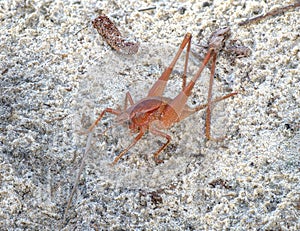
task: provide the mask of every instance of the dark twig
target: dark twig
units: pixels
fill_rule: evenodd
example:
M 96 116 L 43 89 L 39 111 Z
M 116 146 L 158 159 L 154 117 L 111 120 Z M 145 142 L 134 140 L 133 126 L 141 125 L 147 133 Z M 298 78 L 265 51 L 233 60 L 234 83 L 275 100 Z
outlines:
M 276 16 L 284 13 L 289 10 L 300 6 L 300 2 L 296 2 L 296 3 L 283 7 L 275 9 L 270 11 L 265 14 L 260 15 L 246 20 L 239 23 L 238 25 L 241 26 L 248 25 L 246 24 L 256 23 L 260 21 L 265 18 L 270 17 Z
M 156 9 L 156 6 L 150 6 L 150 7 L 138 9 L 139 12 L 148 11 L 148 10 L 152 10 Z

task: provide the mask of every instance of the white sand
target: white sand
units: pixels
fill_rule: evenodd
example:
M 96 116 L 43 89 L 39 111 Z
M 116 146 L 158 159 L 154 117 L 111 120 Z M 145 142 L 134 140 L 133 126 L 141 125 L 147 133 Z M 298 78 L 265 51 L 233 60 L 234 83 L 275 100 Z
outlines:
M 63 225 L 64 230 L 99 230 L 103 229 L 120 230 L 250 230 L 299 230 L 300 176 L 300 70 L 299 66 L 300 52 L 300 19 L 299 8 L 276 17 L 264 20 L 258 24 L 242 27 L 236 24 L 247 18 L 293 2 L 276 0 L 265 3 L 258 1 L 209 1 L 209 6 L 203 7 L 204 1 L 194 1 L 175 3 L 167 1 L 49 1 L 9 1 L 0 3 L 0 54 L 1 90 L 0 125 L 0 227 L 4 230 L 57 230 L 61 223 L 63 214 L 85 146 L 86 136 L 79 136 L 77 131 L 91 123 L 104 108 L 122 106 L 126 91 L 131 92 L 135 99 L 143 97 L 171 60 L 186 31 L 194 34 L 193 44 L 197 41 L 196 35 L 202 30 L 201 44 L 205 46 L 211 33 L 219 27 L 230 26 L 232 33 L 231 38 L 241 41 L 252 50 L 251 56 L 239 59 L 233 64 L 223 52 L 218 59 L 215 84 L 215 95 L 223 95 L 233 91 L 240 92 L 237 96 L 218 105 L 213 114 L 213 135 L 228 135 L 223 142 L 205 141 L 204 130 L 205 112 L 199 112 L 167 131 L 174 139 L 161 156 L 165 163 L 155 166 L 152 155 L 165 140 L 148 134 L 112 169 L 107 165 L 129 144 L 132 137 L 127 128 L 117 127 L 102 137 L 96 137 L 76 194 L 67 217 L 67 223 Z M 142 43 L 137 55 L 131 57 L 118 54 L 110 48 L 92 27 L 91 20 L 95 18 L 99 8 L 112 19 L 125 36 L 135 38 Z M 188 104 L 200 104 L 205 102 L 207 83 L 209 71 L 205 70 Z M 173 97 L 178 93 L 181 83 L 178 73 L 171 78 L 166 95 Z M 108 115 L 99 126 L 98 133 L 114 121 Z M 196 71 L 198 60 L 194 57 L 190 63 L 189 77 Z M 156 5 L 156 10 L 141 12 L 136 10 Z M 181 60 L 174 72 L 181 73 L 183 66 Z M 186 7 L 185 14 L 180 14 L 179 7 Z

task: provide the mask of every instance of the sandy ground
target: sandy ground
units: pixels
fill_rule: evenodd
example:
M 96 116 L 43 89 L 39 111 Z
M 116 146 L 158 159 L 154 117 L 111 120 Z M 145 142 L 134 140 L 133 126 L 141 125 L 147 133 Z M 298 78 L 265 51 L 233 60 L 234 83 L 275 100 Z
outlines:
M 1 103 L 0 112 L 0 224 L 1 230 L 85 230 L 250 230 L 299 230 L 300 178 L 300 79 L 300 16 L 299 9 L 247 26 L 237 26 L 243 20 L 283 5 L 289 5 L 294 1 L 182 1 L 175 3 L 168 1 L 63 1 L 1 1 L 0 6 L 0 78 Z M 251 49 L 251 56 L 232 60 L 224 51 L 219 54 L 213 95 L 218 96 L 238 91 L 238 95 L 217 105 L 213 112 L 212 132 L 214 136 L 227 136 L 225 140 L 219 142 L 205 141 L 204 130 L 205 112 L 199 112 L 167 131 L 173 139 L 170 145 L 162 154 L 163 164 L 155 165 L 152 156 L 165 139 L 148 134 L 112 169 L 109 165 L 115 156 L 128 145 L 133 137 L 126 127 L 116 127 L 100 137 L 100 132 L 113 123 L 113 116 L 106 116 L 98 127 L 93 142 L 79 185 L 64 224 L 61 219 L 76 176 L 86 142 L 86 135 L 79 135 L 78 131 L 87 127 L 104 108 L 122 106 L 126 92 L 130 90 L 135 100 L 144 97 L 150 87 L 159 77 L 172 58 L 186 31 L 194 34 L 192 50 L 198 42 L 205 47 L 211 33 L 221 26 L 230 26 L 232 34 L 230 39 L 239 41 Z M 133 56 L 122 55 L 111 49 L 92 26 L 90 21 L 98 15 L 99 10 L 108 15 L 116 24 L 124 35 L 142 43 L 139 52 Z M 198 105 L 206 101 L 209 70 L 206 69 L 190 97 L 189 105 Z M 179 60 L 165 94 L 173 98 L 179 91 L 181 84 L 180 75 L 183 69 L 183 60 Z M 195 54 L 191 59 L 188 73 L 190 77 L 195 72 L 201 60 Z M 137 11 L 155 5 L 155 10 Z

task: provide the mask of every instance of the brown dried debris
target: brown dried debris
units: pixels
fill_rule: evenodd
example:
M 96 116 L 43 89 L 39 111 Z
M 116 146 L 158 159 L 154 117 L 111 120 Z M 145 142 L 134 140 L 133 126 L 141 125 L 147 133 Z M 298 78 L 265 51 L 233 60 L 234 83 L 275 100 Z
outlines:
M 106 41 L 110 46 L 119 52 L 125 54 L 131 55 L 137 53 L 139 48 L 139 42 L 131 42 L 127 39 L 123 37 L 118 29 L 112 21 L 105 15 L 100 15 L 92 21 L 93 26 L 98 32 Z

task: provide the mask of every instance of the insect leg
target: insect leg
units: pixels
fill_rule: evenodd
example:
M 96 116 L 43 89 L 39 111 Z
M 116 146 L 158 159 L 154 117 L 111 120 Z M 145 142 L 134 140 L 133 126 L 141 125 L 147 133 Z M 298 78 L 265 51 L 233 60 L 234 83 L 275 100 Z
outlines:
M 91 132 L 103 117 L 105 113 L 109 113 L 111 114 L 118 115 L 122 112 L 119 110 L 118 110 L 110 108 L 107 108 L 102 111 L 102 112 L 92 125 L 89 127 L 88 132 Z
M 162 163 L 163 161 L 158 159 L 158 155 L 165 149 L 170 142 L 172 137 L 167 134 L 154 128 L 150 128 L 150 132 L 155 135 L 161 136 L 167 139 L 167 141 L 162 147 L 161 146 L 159 150 L 154 153 L 154 159 L 156 163 Z
M 212 64 L 211 68 L 210 77 L 208 93 L 207 105 L 206 116 L 206 137 L 208 140 L 211 139 L 210 134 L 211 115 L 212 99 L 212 90 L 214 77 L 215 71 L 216 61 L 217 55 L 214 51 L 212 59 Z
M 127 92 L 125 97 L 124 110 L 125 111 L 126 110 L 128 106 L 128 101 L 131 106 L 134 105 L 134 102 L 130 93 L 131 92 Z
M 184 72 L 182 76 L 182 89 L 184 89 L 186 85 L 186 77 L 188 76 L 186 76 L 188 64 L 189 57 L 191 45 L 191 42 L 189 42 L 187 47 L 186 54 L 185 62 L 184 67 Z
M 124 154 L 128 152 L 128 150 L 134 146 L 138 141 L 139 140 L 140 140 L 145 133 L 145 131 L 141 130 L 140 130 L 139 134 L 135 137 L 131 144 L 116 157 L 112 163 L 112 165 L 115 165 Z
M 191 108 L 190 107 L 186 105 L 186 106 L 183 111 L 179 119 L 179 121 L 180 121 L 199 111 L 206 108 L 208 105 L 208 103 L 201 105 Z M 221 97 L 219 97 L 213 100 L 211 103 L 212 104 L 216 103 L 231 97 L 239 93 L 235 92 L 232 92 L 234 93 L 231 93 Z
M 148 96 L 148 97 L 157 96 L 162 96 L 163 93 L 170 75 L 173 69 L 183 50 L 187 44 L 190 44 L 192 36 L 190 33 L 187 33 L 184 38 L 181 44 L 179 49 L 176 54 L 171 63 L 164 71 L 160 77 L 155 83 L 149 91 Z

